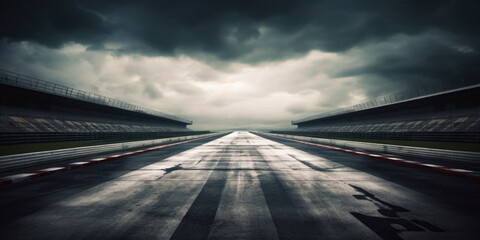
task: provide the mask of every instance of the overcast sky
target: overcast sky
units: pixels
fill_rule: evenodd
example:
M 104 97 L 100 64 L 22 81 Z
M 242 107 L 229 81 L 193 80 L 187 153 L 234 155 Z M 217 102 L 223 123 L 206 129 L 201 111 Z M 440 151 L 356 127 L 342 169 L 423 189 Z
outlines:
M 278 129 L 291 127 L 289 121 L 362 102 L 372 98 L 443 81 L 480 80 L 480 1 L 476 0 L 354 0 L 280 1 L 276 0 L 204 1 L 194 0 L 156 1 L 84 0 L 35 1 L 7 0 L 0 5 L 0 68 L 6 69 L 129 102 L 193 120 L 193 129 L 262 128 Z

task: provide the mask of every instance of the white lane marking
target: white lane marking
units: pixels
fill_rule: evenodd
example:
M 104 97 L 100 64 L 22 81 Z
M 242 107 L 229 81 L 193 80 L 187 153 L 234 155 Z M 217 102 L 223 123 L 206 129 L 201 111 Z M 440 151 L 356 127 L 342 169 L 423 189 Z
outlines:
M 440 168 L 444 170 L 449 171 L 463 173 L 472 173 L 477 174 L 478 172 L 462 169 L 455 169 L 449 168 L 439 165 L 433 164 L 429 164 L 413 161 L 405 160 L 400 158 L 383 156 L 382 155 L 372 154 L 356 151 L 334 147 L 306 142 L 296 140 L 292 140 L 287 138 L 282 138 L 284 139 L 302 143 L 307 144 L 318 146 L 330 149 L 338 150 L 342 151 L 361 155 L 365 155 L 373 157 L 378 157 L 390 160 L 419 165 L 425 166 L 433 168 Z M 476 176 L 474 175 L 469 175 L 472 176 Z
M 444 166 L 433 164 L 427 164 L 421 163 L 421 165 L 429 167 L 440 168 L 444 168 Z
M 447 168 L 447 170 L 458 172 L 473 173 L 474 171 L 462 169 L 455 169 Z
M 50 167 L 52 168 L 48 168 L 37 171 L 40 172 L 46 172 L 55 171 L 67 169 L 64 167 Z
M 7 177 L 13 182 L 19 182 L 27 179 L 31 176 L 36 175 L 33 173 L 24 173 L 22 174 L 18 174 Z
M 81 165 L 89 163 L 87 162 L 75 162 L 73 163 L 68 164 L 70 165 Z
M 105 160 L 109 158 L 117 158 L 126 156 L 137 153 L 141 153 L 172 146 L 178 145 L 189 142 L 202 139 L 202 138 L 192 140 L 188 141 L 180 142 L 173 144 L 159 146 L 152 148 L 140 150 L 133 152 L 126 153 L 118 155 L 114 155 L 106 158 L 99 158 L 93 159 L 87 162 L 78 162 L 70 163 L 65 167 L 53 167 L 39 170 L 34 173 L 25 173 L 8 176 L 0 178 L 0 183 L 11 183 L 20 182 L 28 179 L 32 176 L 41 176 L 43 172 L 46 172 L 62 170 L 67 170 L 72 168 L 72 166 L 77 166 L 88 165 L 89 163 L 98 162 Z

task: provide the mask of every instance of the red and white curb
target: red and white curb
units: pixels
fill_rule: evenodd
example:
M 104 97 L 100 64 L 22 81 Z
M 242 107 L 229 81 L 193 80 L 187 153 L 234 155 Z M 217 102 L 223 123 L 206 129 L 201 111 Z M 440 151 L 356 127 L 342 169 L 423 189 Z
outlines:
M 139 154 L 151 151 L 159 150 L 160 149 L 182 144 L 202 139 L 202 138 L 195 139 L 164 145 L 149 148 L 132 152 L 125 153 L 106 157 L 92 159 L 88 161 L 82 162 L 77 162 L 71 163 L 66 166 L 62 167 L 53 167 L 39 170 L 28 173 L 23 173 L 0 178 L 0 186 L 15 183 L 21 182 L 26 180 L 52 174 L 58 172 L 82 167 L 95 164 L 102 162 L 109 161 L 120 158 Z
M 340 151 L 360 155 L 367 156 L 379 159 L 411 166 L 420 167 L 442 172 L 450 174 L 462 176 L 471 178 L 480 179 L 480 172 L 470 170 L 454 168 L 449 168 L 444 166 L 413 161 L 395 157 L 385 156 L 377 154 L 373 154 L 357 151 L 330 146 L 297 140 L 275 136 L 275 137 L 290 141 L 296 142 L 304 144 L 316 146 L 328 149 Z

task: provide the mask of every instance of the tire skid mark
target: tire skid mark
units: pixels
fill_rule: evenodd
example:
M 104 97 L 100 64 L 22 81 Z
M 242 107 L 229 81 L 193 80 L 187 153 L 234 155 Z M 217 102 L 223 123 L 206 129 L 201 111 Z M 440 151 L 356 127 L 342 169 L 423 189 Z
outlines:
M 403 232 L 410 232 L 414 231 L 419 232 L 426 231 L 430 231 L 438 233 L 444 232 L 446 231 L 426 221 L 399 216 L 399 212 L 405 214 L 410 213 L 410 210 L 390 203 L 377 197 L 377 196 L 358 186 L 351 184 L 347 184 L 360 194 L 352 195 L 358 200 L 366 200 L 378 207 L 377 212 L 382 216 L 373 216 L 358 212 L 351 211 L 350 214 L 356 218 L 381 238 L 387 240 L 399 240 L 404 239 L 399 235 Z M 401 226 L 401 228 L 395 227 L 393 226 Z
M 480 179 L 480 172 L 463 169 L 451 168 L 439 165 L 407 160 L 399 158 L 367 153 L 363 152 L 349 150 L 316 143 L 303 141 L 281 137 L 275 136 L 267 136 L 260 134 L 256 135 L 269 139 L 281 139 L 292 142 L 294 142 L 323 148 L 338 151 L 365 156 L 378 159 L 410 166 L 428 169 L 449 174 L 454 175 L 466 177 L 476 179 Z
M 277 233 L 280 239 L 307 239 L 311 238 L 315 239 L 320 236 L 319 221 L 318 219 L 314 219 L 309 216 L 302 214 L 298 212 L 293 200 L 291 198 L 275 172 L 271 168 L 266 160 L 262 162 L 254 162 L 255 168 L 263 169 L 267 166 L 270 171 L 262 171 L 258 176 L 263 193 L 269 210 L 277 231 Z M 255 150 L 257 155 L 261 156 L 261 153 Z
M 181 239 L 207 239 L 214 221 L 227 180 L 228 171 L 218 171 L 214 170 L 198 195 L 185 215 L 180 223 L 175 230 L 170 239 L 172 240 Z M 216 163 L 216 168 L 221 168 L 223 169 L 228 168 L 229 163 L 229 159 L 221 159 Z
M 121 154 L 114 155 L 107 157 L 97 158 L 84 162 L 77 162 L 71 163 L 66 166 L 60 167 L 53 167 L 39 170 L 28 173 L 24 173 L 3 177 L 0 178 L 0 185 L 6 185 L 24 181 L 35 178 L 52 174 L 57 172 L 70 170 L 83 167 L 100 163 L 130 156 L 152 151 L 183 144 L 200 140 L 205 140 L 211 137 L 205 137 L 172 143 L 149 148 L 133 152 L 129 152 Z M 172 170 L 177 170 L 176 168 Z M 167 170 L 167 174 L 169 173 Z

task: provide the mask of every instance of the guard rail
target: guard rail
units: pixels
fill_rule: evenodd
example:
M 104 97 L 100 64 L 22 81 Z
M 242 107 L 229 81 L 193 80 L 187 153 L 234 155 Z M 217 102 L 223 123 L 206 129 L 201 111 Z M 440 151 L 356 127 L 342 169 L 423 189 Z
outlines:
M 278 137 L 323 144 L 346 148 L 355 149 L 363 151 L 368 151 L 379 152 L 388 154 L 401 155 L 411 157 L 419 157 L 431 159 L 447 159 L 472 162 L 480 162 L 480 153 L 476 152 L 459 151 L 438 149 L 425 148 L 417 147 L 394 145 L 387 144 L 371 143 L 352 141 L 331 139 L 310 137 L 292 135 L 268 133 L 261 132 L 261 134 L 274 137 Z
M 91 146 L 72 148 L 56 150 L 10 155 L 0 157 L 0 172 L 31 166 L 39 164 L 43 164 L 57 161 L 77 158 L 91 156 L 110 152 L 121 151 L 143 147 L 147 147 L 169 143 L 194 139 L 218 136 L 226 133 L 210 133 L 206 134 L 159 139 L 153 140 L 148 140 L 128 142 Z

